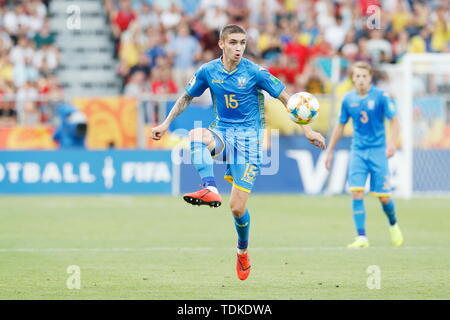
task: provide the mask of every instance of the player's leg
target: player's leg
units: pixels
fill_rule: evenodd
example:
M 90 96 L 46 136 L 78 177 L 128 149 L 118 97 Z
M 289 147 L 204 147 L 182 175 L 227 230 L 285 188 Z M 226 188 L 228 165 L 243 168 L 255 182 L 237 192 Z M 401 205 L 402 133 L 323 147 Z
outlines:
M 234 223 L 238 238 L 236 271 L 239 279 L 244 281 L 249 275 L 251 266 L 248 254 L 248 245 L 250 225 L 250 214 L 246 206 L 249 195 L 249 191 L 240 190 L 238 186 L 234 185 L 231 192 L 230 201 L 230 208 L 234 218 Z
M 370 189 L 372 194 L 378 197 L 382 206 L 382 209 L 388 220 L 390 233 L 393 246 L 401 246 L 403 243 L 403 236 L 397 222 L 396 210 L 395 209 L 395 204 L 391 197 L 392 192 L 390 184 L 390 175 L 388 165 L 388 160 L 386 157 L 384 148 L 378 148 L 371 151 L 370 161 L 371 181 Z
M 248 244 L 250 225 L 250 212 L 246 206 L 248 198 L 254 183 L 256 177 L 259 172 L 259 164 L 249 164 L 251 163 L 241 164 L 229 164 L 229 171 L 231 174 L 233 187 L 230 198 L 230 208 L 233 215 L 238 238 L 236 271 L 239 279 L 244 280 L 247 278 L 250 272 L 250 263 L 248 255 Z
M 227 133 L 227 140 L 233 142 L 232 147 L 227 145 L 227 171 L 224 179 L 233 184 L 230 200 L 230 208 L 234 218 L 235 226 L 238 237 L 238 241 L 236 270 L 239 279 L 244 280 L 249 276 L 251 266 L 248 254 L 248 244 L 250 225 L 250 213 L 246 206 L 249 195 L 253 187 L 256 177 L 260 171 L 260 163 L 262 158 L 261 135 L 259 131 L 246 128 L 240 128 L 236 131 Z
M 364 205 L 364 190 L 353 190 L 352 193 L 352 212 L 354 224 L 357 235 L 354 242 L 347 246 L 351 248 L 362 247 L 368 247 L 369 243 L 366 234 L 366 226 L 365 228 L 366 220 L 366 213 Z
M 204 186 L 212 186 L 216 187 L 214 178 L 213 165 L 213 160 L 211 155 L 211 151 L 215 148 L 215 142 L 212 134 L 209 130 L 202 128 L 197 128 L 190 131 L 189 136 L 190 141 L 191 159 L 192 163 L 199 173 L 202 180 Z
M 248 245 L 250 222 L 250 215 L 248 209 L 246 208 L 246 204 L 249 196 L 248 192 L 241 190 L 233 186 L 230 199 L 230 208 L 234 219 L 236 230 L 238 237 L 238 243 L 237 247 L 239 253 L 244 253 L 247 251 Z
M 353 151 L 351 157 L 349 168 L 348 182 L 352 193 L 352 215 L 357 236 L 353 243 L 349 244 L 348 247 L 353 248 L 364 247 L 368 247 L 369 243 L 366 234 L 366 213 L 364 203 L 364 196 L 365 184 L 368 174 L 368 168 L 365 159 L 365 151 Z
M 208 205 L 212 207 L 216 207 L 220 206 L 222 201 L 217 189 L 216 183 L 214 177 L 212 153 L 217 152 L 216 148 L 219 143 L 215 142 L 220 138 L 215 137 L 213 133 L 210 130 L 202 128 L 197 128 L 190 131 L 189 135 L 191 152 L 191 159 L 192 163 L 199 173 L 202 180 L 202 189 L 196 192 L 185 194 L 183 197 L 185 201 L 194 205 Z
M 403 235 L 397 222 L 395 211 L 395 204 L 391 197 L 378 197 L 382 205 L 383 210 L 387 217 L 389 222 L 389 230 L 391 238 L 391 241 L 394 246 L 402 246 L 404 241 Z
M 395 204 L 391 197 L 387 196 L 380 196 L 379 199 L 382 206 L 383 211 L 385 214 L 388 220 L 390 226 L 394 226 L 397 222 L 397 218 L 395 212 Z

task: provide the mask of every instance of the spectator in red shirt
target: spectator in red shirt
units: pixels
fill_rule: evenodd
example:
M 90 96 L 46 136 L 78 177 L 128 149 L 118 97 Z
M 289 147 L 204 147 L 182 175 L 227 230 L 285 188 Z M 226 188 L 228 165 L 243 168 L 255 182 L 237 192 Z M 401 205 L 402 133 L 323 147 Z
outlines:
M 309 58 L 310 54 L 309 49 L 308 47 L 299 43 L 293 41 L 285 45 L 283 49 L 283 53 L 289 56 L 294 57 L 297 59 L 297 66 L 298 72 L 302 73 L 306 63 Z
M 112 18 L 113 27 L 115 27 L 119 29 L 120 33 L 128 29 L 129 24 L 135 19 L 136 19 L 136 15 L 131 8 L 129 0 L 120 0 L 120 4 L 118 10 L 113 13 L 113 20 Z
M 312 58 L 318 55 L 329 56 L 332 50 L 331 45 L 327 42 L 325 40 L 324 35 L 325 34 L 321 33 L 317 36 L 315 44 L 311 47 L 309 53 L 311 58 Z
M 297 76 L 300 73 L 297 65 L 297 61 L 296 57 L 290 57 L 285 54 L 281 54 L 273 65 L 268 69 L 271 74 L 278 78 L 284 76 L 286 80 L 289 84 L 294 84 Z
M 130 4 L 130 0 L 120 0 L 119 8 L 117 10 L 113 10 L 110 18 L 112 23 L 112 27 L 114 42 L 114 54 L 116 58 L 117 56 L 121 33 L 128 29 L 129 24 L 137 17 Z
M 155 94 L 175 94 L 179 91 L 175 82 L 172 78 L 171 69 L 165 68 L 155 67 L 152 71 L 151 92 Z
M 40 111 L 40 121 L 41 123 L 45 123 L 49 121 L 51 116 L 51 113 L 49 105 L 49 99 L 50 87 L 48 81 L 48 79 L 44 77 L 40 77 L 37 82 L 37 87 L 39 95 L 39 96 L 43 98 L 43 99 L 37 102 L 38 106 L 38 108 Z

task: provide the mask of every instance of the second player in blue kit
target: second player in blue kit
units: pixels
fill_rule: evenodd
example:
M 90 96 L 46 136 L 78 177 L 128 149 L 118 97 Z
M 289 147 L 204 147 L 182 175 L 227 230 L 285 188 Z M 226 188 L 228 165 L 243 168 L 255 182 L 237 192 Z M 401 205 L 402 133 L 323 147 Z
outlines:
M 183 195 L 184 200 L 194 205 L 220 206 L 222 202 L 215 180 L 213 169 L 213 157 L 225 161 L 228 167 L 224 178 L 232 184 L 230 199 L 230 209 L 233 215 L 238 238 L 236 270 L 239 279 L 244 280 L 248 277 L 251 267 L 247 252 L 250 226 L 250 214 L 246 203 L 260 169 L 262 157 L 262 142 L 264 123 L 264 98 L 261 90 L 268 92 L 272 97 L 277 98 L 286 106 L 289 98 L 282 83 L 263 68 L 243 57 L 247 40 L 246 32 L 238 25 L 227 25 L 221 31 L 219 45 L 223 53 L 222 57 L 202 65 L 187 85 L 185 94 L 180 97 L 163 123 L 152 129 L 153 139 L 158 140 L 164 135 L 173 119 L 189 105 L 193 98 L 201 95 L 209 87 L 215 114 L 215 121 L 207 128 L 195 128 L 189 134 L 191 145 L 191 159 L 203 182 L 203 187 L 198 191 Z M 325 145 L 325 141 L 321 134 L 314 131 L 307 125 L 302 125 L 306 138 L 313 144 L 323 149 Z
M 388 163 L 388 159 L 394 155 L 396 149 L 395 144 L 397 139 L 399 127 L 395 105 L 387 94 L 375 86 L 371 84 L 372 76 L 372 67 L 366 62 L 357 62 L 352 68 L 352 79 L 356 88 L 344 96 L 338 123 L 332 135 L 328 149 L 326 163 L 327 169 L 331 168 L 332 155 L 337 142 L 342 135 L 346 123 L 352 118 L 354 136 L 352 142 L 348 179 L 349 189 L 352 193 L 352 210 L 357 237 L 353 243 L 349 244 L 349 247 L 365 247 L 369 246 L 365 225 L 366 215 L 363 199 L 367 179 L 370 175 L 370 193 L 380 198 L 383 210 L 388 218 L 392 243 L 395 246 L 401 246 L 403 242 L 403 237 L 397 222 L 394 203 L 391 198 L 392 194 Z M 386 144 L 385 117 L 391 122 L 391 140 Z
M 351 117 L 353 119 L 354 129 L 354 133 L 351 162 L 348 182 L 350 187 L 350 191 L 364 191 L 365 183 L 368 175 L 372 172 L 370 183 L 370 192 L 375 195 L 380 196 L 391 196 L 391 188 L 389 182 L 389 172 L 388 163 L 386 155 L 386 142 L 384 123 L 384 118 L 391 120 L 396 116 L 396 109 L 389 97 L 381 90 L 372 85 L 365 97 L 361 97 L 356 91 L 351 91 L 344 99 L 339 119 L 339 123 L 346 124 Z

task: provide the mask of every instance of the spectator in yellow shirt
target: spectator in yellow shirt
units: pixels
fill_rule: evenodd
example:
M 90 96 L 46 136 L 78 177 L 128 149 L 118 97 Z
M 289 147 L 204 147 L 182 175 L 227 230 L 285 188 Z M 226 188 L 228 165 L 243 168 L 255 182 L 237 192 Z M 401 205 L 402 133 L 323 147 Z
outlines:
M 449 51 L 450 31 L 450 21 L 446 20 L 446 15 L 447 11 L 445 7 L 439 7 L 436 13 L 437 15 L 437 19 L 433 26 L 433 30 L 431 44 L 432 50 L 440 52 L 445 52 Z

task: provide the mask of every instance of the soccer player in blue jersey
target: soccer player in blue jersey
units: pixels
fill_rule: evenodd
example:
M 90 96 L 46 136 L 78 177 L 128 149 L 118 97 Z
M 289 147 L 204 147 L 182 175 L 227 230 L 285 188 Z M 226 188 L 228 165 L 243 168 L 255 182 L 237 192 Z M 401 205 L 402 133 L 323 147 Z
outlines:
M 388 158 L 392 157 L 396 150 L 396 145 L 399 129 L 399 124 L 394 104 L 387 94 L 372 84 L 372 67 L 367 62 L 356 62 L 352 67 L 352 78 L 355 88 L 346 94 L 343 100 L 338 124 L 334 130 L 327 150 L 326 167 L 330 170 L 334 149 L 343 132 L 345 124 L 352 118 L 354 136 L 352 141 L 351 154 L 348 177 L 348 182 L 352 196 L 352 204 L 353 218 L 357 235 L 355 241 L 347 246 L 353 248 L 370 246 L 366 235 L 365 222 L 366 214 L 363 201 L 366 179 L 370 175 L 370 192 L 379 198 L 382 208 L 388 219 L 392 245 L 397 246 L 403 245 L 403 237 L 397 221 L 394 202 L 391 198 L 391 189 L 389 181 L 390 177 L 388 165 Z M 385 128 L 384 122 L 385 118 L 389 119 L 391 128 L 391 137 L 388 145 L 386 141 Z
M 152 138 L 158 141 L 168 129 L 170 124 L 190 103 L 193 97 L 199 97 L 208 87 L 210 90 L 216 118 L 208 128 L 197 128 L 192 130 L 189 135 L 191 143 L 191 159 L 203 182 L 202 190 L 184 195 L 184 200 L 194 205 L 208 205 L 212 207 L 219 207 L 222 201 L 217 188 L 213 171 L 213 158 L 224 160 L 228 166 L 224 179 L 231 183 L 230 209 L 234 217 L 238 240 L 236 271 L 239 279 L 245 280 L 250 272 L 250 263 L 247 250 L 248 246 L 250 222 L 250 214 L 247 208 L 247 200 L 260 169 L 262 149 L 262 129 L 264 125 L 264 102 L 261 90 L 265 90 L 272 96 L 282 101 L 286 107 L 289 97 L 284 85 L 266 70 L 243 57 L 247 41 L 245 30 L 236 25 L 227 25 L 221 31 L 219 45 L 223 52 L 223 56 L 201 66 L 187 85 L 186 91 L 176 102 L 170 113 L 162 124 L 152 129 Z M 325 141 L 321 134 L 312 130 L 308 125 L 303 125 L 305 136 L 312 144 L 324 149 Z

